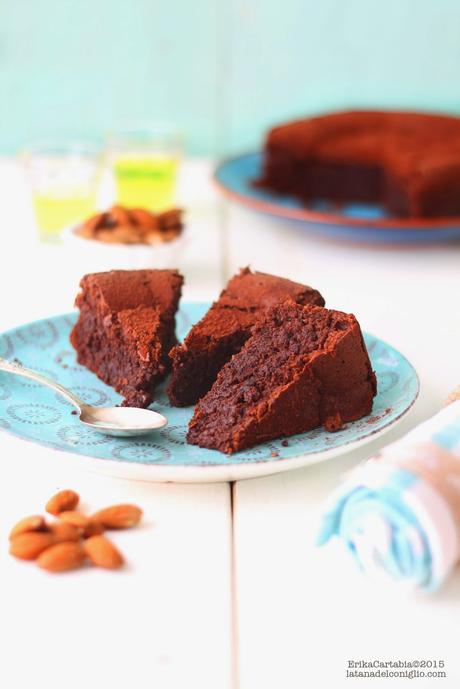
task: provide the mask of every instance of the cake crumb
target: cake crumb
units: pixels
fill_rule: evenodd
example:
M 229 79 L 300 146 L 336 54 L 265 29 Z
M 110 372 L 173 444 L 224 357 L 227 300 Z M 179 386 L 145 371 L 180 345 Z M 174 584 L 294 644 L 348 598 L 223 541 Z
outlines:
M 76 410 L 72 410 L 71 413 L 71 415 L 77 415 L 78 412 Z
M 287 439 L 283 439 L 285 440 L 281 441 L 281 445 L 284 447 L 288 447 L 289 445 L 289 443 Z
M 279 457 L 279 453 L 275 451 L 272 451 L 271 453 L 271 457 L 274 458 Z

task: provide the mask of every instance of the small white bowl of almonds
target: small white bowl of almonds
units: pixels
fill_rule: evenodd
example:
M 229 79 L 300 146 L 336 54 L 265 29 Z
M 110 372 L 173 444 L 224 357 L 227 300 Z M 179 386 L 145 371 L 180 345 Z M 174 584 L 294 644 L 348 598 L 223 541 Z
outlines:
M 156 214 L 141 208 L 127 208 L 116 205 L 106 211 L 95 214 L 79 225 L 65 230 L 62 235 L 64 245 L 72 249 L 72 260 L 80 261 L 86 272 L 94 272 L 115 269 L 177 268 L 184 246 L 184 237 L 182 217 L 182 209 L 172 209 Z

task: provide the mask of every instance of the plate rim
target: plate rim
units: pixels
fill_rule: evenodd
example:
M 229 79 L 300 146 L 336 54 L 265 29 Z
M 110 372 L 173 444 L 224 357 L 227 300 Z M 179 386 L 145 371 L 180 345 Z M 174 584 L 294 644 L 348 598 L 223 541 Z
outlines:
M 415 391 L 410 403 L 393 418 L 384 423 L 381 427 L 356 440 L 349 440 L 333 448 L 295 455 L 270 461 L 262 460 L 254 460 L 247 463 L 229 464 L 224 463 L 216 464 L 186 465 L 146 464 L 134 462 L 126 462 L 73 452 L 70 448 L 57 448 L 51 444 L 22 436 L 7 428 L 0 427 L 1 431 L 19 440 L 52 450 L 55 455 L 63 454 L 81 466 L 80 460 L 91 460 L 91 466 L 86 467 L 98 474 L 138 481 L 184 483 L 225 482 L 262 477 L 316 464 L 345 454 L 376 440 L 397 425 L 413 408 L 420 394 L 420 379 L 416 369 L 406 356 L 388 342 L 366 332 L 362 334 L 373 338 L 393 350 L 403 359 L 413 372 Z M 18 325 L 1 332 L 0 336 L 10 336 L 19 329 L 55 319 L 63 319 L 77 316 L 77 310 L 53 315 Z M 204 306 L 209 302 L 186 301 L 185 304 Z
M 402 231 L 425 232 L 436 230 L 460 229 L 460 216 L 432 218 L 389 218 L 375 219 L 353 218 L 339 214 L 326 213 L 299 208 L 289 208 L 272 201 L 268 201 L 240 193 L 228 187 L 219 177 L 224 168 L 246 158 L 257 156 L 262 157 L 263 151 L 254 151 L 229 157 L 219 162 L 213 172 L 213 182 L 221 193 L 228 198 L 256 211 L 291 220 L 299 220 L 304 222 L 331 225 L 341 225 L 360 230 L 374 229 Z
M 354 451 L 369 444 L 386 434 L 402 421 L 405 416 L 412 410 L 417 398 L 414 398 L 412 404 L 390 423 L 367 436 L 329 450 L 272 461 L 256 461 L 245 464 L 196 465 L 192 466 L 184 465 L 138 464 L 98 458 L 83 454 L 75 454 L 71 450 L 59 449 L 11 433 L 6 429 L 1 429 L 17 440 L 49 449 L 56 459 L 62 454 L 77 468 L 83 469 L 95 474 L 115 478 L 150 483 L 225 483 L 266 477 L 326 462 Z

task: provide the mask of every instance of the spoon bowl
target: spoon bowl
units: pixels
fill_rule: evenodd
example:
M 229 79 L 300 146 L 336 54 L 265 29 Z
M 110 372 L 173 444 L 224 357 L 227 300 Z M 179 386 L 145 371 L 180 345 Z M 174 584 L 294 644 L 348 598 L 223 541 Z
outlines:
M 161 414 L 149 409 L 136 408 L 130 407 L 109 407 L 99 408 L 86 405 L 82 405 L 79 419 L 82 424 L 92 428 L 96 431 L 105 435 L 120 437 L 129 437 L 146 435 L 154 431 L 167 425 L 167 419 Z

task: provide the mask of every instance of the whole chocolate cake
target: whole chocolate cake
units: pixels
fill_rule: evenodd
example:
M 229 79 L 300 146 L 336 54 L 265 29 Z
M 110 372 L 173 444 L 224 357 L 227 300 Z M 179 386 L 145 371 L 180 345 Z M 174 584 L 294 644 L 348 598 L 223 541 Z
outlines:
M 292 194 L 307 204 L 313 199 L 329 199 L 341 202 L 349 201 L 380 202 L 395 216 L 423 217 L 460 215 L 460 117 L 410 112 L 352 111 L 335 113 L 296 121 L 273 128 L 268 134 L 265 145 L 262 177 L 257 184 L 283 194 Z
M 372 369 L 358 322 L 353 315 L 318 307 L 286 302 L 269 310 L 264 318 L 255 327 L 252 335 L 243 347 L 221 370 L 209 393 L 199 401 L 189 427 L 187 439 L 189 443 L 230 453 L 276 438 L 301 433 L 322 425 L 329 431 L 339 430 L 344 423 L 358 419 L 370 413 L 376 390 L 376 378 Z
M 318 291 L 309 287 L 280 277 L 258 272 L 251 272 L 247 267 L 230 280 L 217 301 L 211 307 L 204 317 L 192 328 L 182 344 L 176 346 L 170 353 L 172 364 L 172 376 L 168 391 L 171 402 L 174 406 L 186 406 L 194 404 L 209 390 L 222 366 L 241 348 L 250 335 L 252 328 L 269 307 L 282 302 L 289 298 L 300 304 L 310 304 L 324 305 L 324 300 Z
M 117 270 L 103 273 L 88 274 L 80 281 L 81 290 L 76 299 L 76 305 L 81 311 L 70 336 L 71 343 L 76 349 L 78 362 L 91 370 L 102 380 L 124 396 L 124 405 L 146 407 L 151 403 L 155 386 L 166 374 L 170 367 L 168 352 L 175 343 L 175 315 L 180 297 L 183 277 L 176 270 L 136 270 L 130 271 Z

